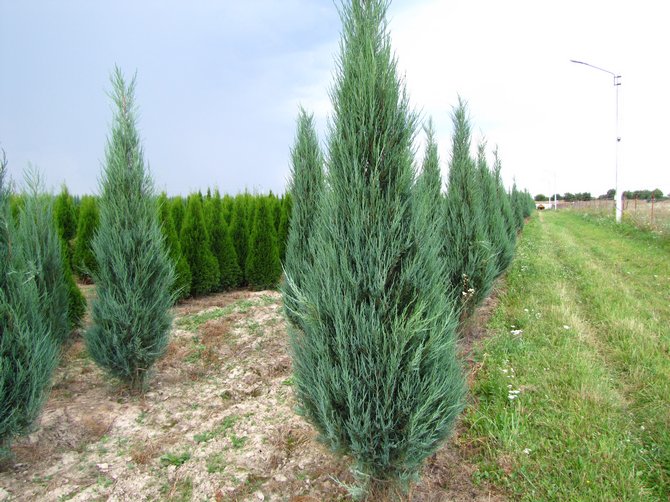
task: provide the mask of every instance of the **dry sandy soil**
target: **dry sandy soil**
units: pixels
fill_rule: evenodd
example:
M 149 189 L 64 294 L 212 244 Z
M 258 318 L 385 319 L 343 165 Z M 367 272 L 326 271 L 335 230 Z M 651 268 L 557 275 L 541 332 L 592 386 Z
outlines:
M 34 433 L 13 443 L 14 461 L 0 468 L 0 500 L 117 500 L 316 501 L 349 499 L 345 484 L 354 483 L 346 462 L 335 457 L 316 441 L 313 429 L 295 413 L 286 333 L 279 293 L 238 291 L 188 301 L 176 307 L 172 341 L 165 357 L 157 366 L 148 392 L 142 397 L 130 395 L 105 376 L 88 357 L 81 337 L 74 337 L 55 376 L 53 389 Z M 502 500 L 501 495 L 471 481 L 475 466 L 468 461 L 474 448 L 458 434 L 427 462 L 421 483 L 413 487 L 408 500 L 429 501 Z M 469 343 L 481 333 L 472 329 L 466 340 L 466 357 Z

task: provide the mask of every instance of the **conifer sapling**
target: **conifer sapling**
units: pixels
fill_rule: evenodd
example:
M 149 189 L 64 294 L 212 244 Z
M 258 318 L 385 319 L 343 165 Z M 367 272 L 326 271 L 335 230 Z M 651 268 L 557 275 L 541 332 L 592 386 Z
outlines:
M 159 223 L 153 182 L 144 163 L 144 155 L 136 125 L 136 111 L 134 101 L 135 78 L 127 86 L 120 69 L 116 68 L 111 79 L 113 87 L 111 95 L 116 108 L 111 132 L 107 143 L 103 174 L 100 184 L 100 226 L 92 244 L 98 266 L 95 278 L 97 298 L 93 302 L 93 324 L 85 335 L 88 352 L 98 365 L 136 392 L 144 390 L 153 365 L 164 353 L 168 345 L 171 322 L 170 309 L 175 300 L 173 287 L 175 273 Z

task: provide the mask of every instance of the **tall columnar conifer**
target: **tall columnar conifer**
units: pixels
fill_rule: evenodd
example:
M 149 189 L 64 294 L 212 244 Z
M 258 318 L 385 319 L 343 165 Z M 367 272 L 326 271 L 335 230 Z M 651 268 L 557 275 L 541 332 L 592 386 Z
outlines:
M 229 230 L 231 225 L 231 220 L 234 202 L 234 198 L 227 194 L 223 196 L 222 205 L 224 220 Z
M 68 315 L 71 329 L 75 329 L 80 326 L 86 309 L 86 299 L 78 287 L 74 279 L 72 268 L 73 258 L 73 244 L 76 236 L 77 224 L 75 205 L 72 197 L 69 193 L 65 184 L 63 184 L 60 194 L 55 199 L 53 212 L 59 236 L 61 240 L 61 251 L 63 263 L 63 271 L 68 291 Z
M 494 158 L 493 170 L 496 183 L 497 198 L 502 216 L 505 223 L 505 234 L 508 238 L 504 243 L 503 252 L 499 257 L 500 262 L 499 267 L 502 270 L 506 270 L 511 263 L 514 255 L 516 240 L 516 226 L 514 218 L 514 214 L 509 195 L 504 186 L 501 173 L 502 165 L 498 148 L 496 147 L 493 152 Z
M 181 230 L 185 212 L 185 206 L 184 201 L 181 196 L 177 196 L 172 199 L 170 208 L 175 230 L 178 236 L 182 235 L 181 234 Z
M 210 218 L 209 225 L 209 232 L 211 243 L 211 250 L 217 261 L 219 269 L 219 282 L 217 286 L 217 290 L 228 290 L 237 287 L 241 280 L 241 274 L 236 253 L 233 244 L 228 227 L 225 222 L 223 216 L 223 210 L 221 197 L 219 191 L 216 190 L 211 200 Z
M 241 285 L 246 284 L 245 269 L 246 265 L 249 236 L 249 223 L 250 219 L 245 208 L 246 202 L 244 196 L 238 195 L 234 200 L 231 217 L 230 228 L 231 237 L 236 251 L 239 266 L 242 273 Z
M 170 309 L 175 300 L 173 289 L 175 273 L 160 226 L 153 182 L 144 163 L 144 153 L 136 126 L 136 111 L 134 99 L 135 78 L 127 85 L 120 70 L 116 68 L 111 78 L 113 88 L 111 95 L 116 107 L 111 133 L 107 143 L 104 168 L 100 184 L 100 226 L 92 244 L 99 270 L 95 273 L 96 293 L 92 311 L 93 324 L 85 335 L 88 352 L 98 365 L 136 392 L 144 390 L 153 365 L 164 353 L 168 345 L 171 322 Z
M 54 216 L 60 237 L 67 243 L 68 243 L 75 238 L 77 229 L 75 209 L 73 200 L 69 193 L 65 184 L 63 184 L 60 194 L 56 197 L 54 205 Z
M 62 247 L 63 271 L 65 280 L 67 285 L 68 295 L 68 316 L 70 324 L 70 328 L 73 330 L 81 327 L 84 316 L 86 312 L 87 302 L 85 297 L 79 288 L 75 280 L 74 275 L 69 262 L 67 258 L 68 254 L 64 243 L 62 243 Z
M 518 189 L 515 180 L 510 193 L 510 198 L 512 207 L 514 223 L 515 225 L 516 231 L 520 231 L 524 224 L 523 204 L 523 200 L 522 193 Z
M 190 293 L 191 283 L 191 272 L 186 258 L 182 252 L 179 238 L 174 226 L 172 218 L 171 203 L 164 192 L 158 199 L 159 215 L 159 219 L 162 231 L 170 257 L 175 268 L 176 278 L 173 286 L 173 290 L 177 300 L 188 297 Z
M 281 202 L 281 211 L 277 237 L 280 259 L 283 264 L 285 260 L 287 243 L 289 230 L 291 209 L 292 206 L 290 193 L 286 193 Z
M 92 248 L 92 241 L 99 225 L 99 211 L 97 202 L 95 198 L 91 196 L 86 196 L 82 198 L 75 245 L 73 257 L 73 267 L 78 275 L 85 280 L 90 281 L 97 270 L 97 263 Z
M 46 399 L 52 375 L 58 361 L 60 335 L 50 330 L 59 323 L 44 315 L 52 309 L 44 306 L 51 301 L 40 289 L 38 283 L 42 270 L 37 256 L 30 256 L 30 250 L 22 247 L 32 234 L 44 235 L 53 229 L 53 221 L 48 229 L 35 229 L 33 225 L 46 223 L 43 215 L 33 213 L 43 201 L 28 206 L 24 215 L 27 226 L 17 227 L 12 220 L 9 203 L 9 192 L 5 183 L 7 161 L 3 151 L 0 161 L 0 460 L 11 456 L 10 446 L 13 438 L 30 430 Z M 60 248 L 57 244 L 53 250 L 44 254 L 56 255 Z M 58 242 L 55 235 L 47 240 L 50 246 Z
M 281 216 L 281 199 L 276 196 L 270 191 L 268 198 L 270 203 L 269 208 L 271 209 L 272 221 L 276 231 L 278 233 Z
M 51 196 L 42 193 L 42 185 L 37 173 L 26 172 L 29 191 L 25 196 L 25 204 L 19 216 L 18 226 L 14 241 L 17 248 L 15 252 L 17 258 L 28 263 L 33 263 L 32 267 L 38 272 L 34 279 L 41 297 L 41 315 L 47 322 L 48 330 L 58 343 L 63 343 L 68 337 L 71 331 L 70 321 L 68 317 L 68 305 L 69 299 L 68 286 L 64 272 L 64 258 L 62 254 L 62 243 L 55 223 Z
M 256 201 L 256 206 L 252 229 L 250 235 L 246 266 L 246 277 L 250 287 L 257 290 L 274 288 L 278 284 L 281 274 L 281 264 L 279 256 L 279 251 L 276 240 L 276 234 L 273 220 L 272 199 L 263 197 L 259 197 Z
M 459 97 L 459 103 L 452 113 L 453 126 L 452 153 L 449 169 L 448 187 L 446 199 L 446 255 L 450 270 L 450 280 L 455 292 L 461 299 L 464 313 L 468 314 L 488 295 L 496 274 L 496 264 L 491 245 L 488 241 L 482 206 L 482 194 L 475 167 L 475 163 L 470 154 L 471 135 L 466 103 Z
M 198 193 L 189 196 L 180 239 L 183 253 L 188 263 L 191 273 L 191 287 L 190 294 L 194 296 L 203 295 L 214 291 L 220 281 L 218 263 L 210 248 L 210 242 L 204 215 L 202 199 Z
M 291 152 L 291 171 L 288 189 L 292 203 L 292 212 L 286 246 L 285 257 L 283 262 L 287 278 L 291 279 L 284 284 L 284 299 L 287 316 L 293 323 L 299 323 L 299 319 L 293 314 L 297 306 L 292 304 L 295 295 L 291 292 L 292 288 L 302 289 L 306 275 L 310 273 L 313 259 L 311 244 L 315 219 L 324 187 L 324 163 L 312 115 L 301 108 L 298 115 L 296 137 Z
M 501 274 L 505 269 L 501 267 L 503 260 L 500 255 L 505 253 L 509 241 L 506 232 L 506 225 L 498 200 L 498 196 L 496 182 L 494 175 L 489 168 L 486 157 L 486 141 L 481 141 L 477 148 L 477 165 L 476 170 L 481 188 L 482 198 L 482 214 L 483 212 L 487 239 L 490 244 L 494 262 L 496 276 Z
M 424 459 L 448 436 L 463 402 L 464 382 L 456 356 L 455 333 L 457 321 L 444 289 L 444 261 L 439 259 L 444 237 L 434 230 L 426 233 L 420 243 L 413 239 L 419 229 L 431 227 L 426 215 L 434 208 L 414 208 L 412 141 L 415 133 L 416 115 L 410 111 L 404 86 L 398 76 L 385 18 L 388 3 L 383 0 L 354 0 L 342 8 L 343 38 L 335 85 L 332 92 L 334 113 L 330 134 L 327 182 L 321 197 L 311 240 L 314 259 L 308 267 L 300 287 L 287 289 L 299 324 L 290 323 L 295 389 L 302 413 L 315 425 L 324 441 L 335 451 L 347 454 L 355 461 L 355 471 L 370 482 L 386 485 L 385 481 L 408 481 L 418 472 Z M 295 282 L 287 271 L 287 283 Z

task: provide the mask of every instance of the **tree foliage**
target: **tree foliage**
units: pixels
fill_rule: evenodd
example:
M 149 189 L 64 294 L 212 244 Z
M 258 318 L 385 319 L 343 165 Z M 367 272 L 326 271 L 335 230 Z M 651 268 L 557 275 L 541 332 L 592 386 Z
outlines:
M 250 228 L 249 230 L 249 217 L 245 207 L 245 197 L 241 196 L 237 196 L 234 200 L 231 216 L 230 227 L 231 236 L 238 260 L 238 264 L 242 273 L 241 286 L 247 283 L 245 275 Z
M 292 312 L 297 308 L 292 303 L 295 295 L 291 292 L 292 287 L 301 290 L 306 274 L 310 273 L 313 257 L 311 250 L 311 242 L 315 217 L 324 186 L 324 172 L 323 159 L 314 125 L 313 116 L 301 108 L 299 112 L 295 142 L 291 152 L 291 171 L 288 188 L 292 203 L 292 212 L 290 226 L 285 246 L 284 268 L 290 280 L 284 286 L 284 299 L 286 313 L 295 324 L 300 321 Z
M 185 213 L 185 207 L 184 200 L 179 196 L 172 198 L 170 208 L 171 214 L 176 232 L 178 236 L 180 236 Z
M 153 182 L 144 163 L 144 155 L 136 125 L 136 111 L 134 101 L 135 78 L 127 85 L 120 70 L 116 68 L 111 78 L 113 88 L 111 96 L 116 107 L 111 133 L 107 143 L 103 175 L 101 180 L 100 215 L 100 227 L 93 240 L 92 246 L 99 268 L 95 274 L 96 292 L 92 313 L 93 324 L 85 335 L 88 352 L 98 365 L 136 392 L 145 389 L 152 366 L 164 353 L 168 343 L 171 323 L 170 308 L 175 300 L 173 289 L 175 273 L 160 227 Z
M 281 274 L 281 265 L 276 238 L 272 202 L 269 198 L 259 198 L 256 202 L 255 214 L 249 242 L 249 247 L 246 264 L 246 278 L 250 287 L 257 290 L 274 288 L 278 284 Z
M 210 247 L 210 241 L 204 216 L 202 199 L 197 193 L 188 197 L 186 212 L 184 218 L 181 235 L 181 241 L 182 251 L 188 263 L 191 273 L 191 287 L 190 294 L 194 296 L 206 294 L 214 290 L 219 283 L 219 266 L 216 258 L 212 253 Z
M 499 209 L 504 221 L 504 227 L 500 236 L 498 260 L 498 268 L 502 271 L 507 269 L 513 259 L 516 243 L 516 228 L 513 211 L 510 198 L 503 184 L 501 171 L 502 169 L 502 163 L 497 146 L 493 152 L 494 157 L 493 172 L 496 184 L 497 200 L 499 204 Z
M 13 438 L 29 431 L 40 412 L 47 396 L 52 374 L 58 362 L 60 334 L 50 331 L 60 323 L 46 316 L 51 311 L 49 291 L 43 292 L 38 282 L 47 283 L 39 277 L 42 272 L 38 257 L 29 255 L 30 250 L 22 247 L 34 233 L 47 234 L 51 229 L 55 235 L 47 241 L 49 245 L 57 241 L 52 221 L 46 229 L 35 229 L 31 226 L 45 223 L 45 216 L 32 212 L 40 206 L 31 203 L 24 213 L 24 225 L 17 227 L 12 219 L 8 192 L 5 182 L 7 162 L 3 152 L 0 162 L 0 459 L 11 455 L 10 446 Z M 61 247 L 56 246 L 56 250 L 45 255 L 57 254 Z
M 285 261 L 286 252 L 292 208 L 292 199 L 290 193 L 288 193 L 282 198 L 281 205 L 281 211 L 277 235 L 277 241 L 279 249 L 280 259 L 282 263 Z
M 482 205 L 482 189 L 477 176 L 475 163 L 470 154 L 471 130 L 465 102 L 459 97 L 459 103 L 452 113 L 454 131 L 452 141 L 452 155 L 449 167 L 448 187 L 446 201 L 447 232 L 445 241 L 447 262 L 450 270 L 450 279 L 453 290 L 461 300 L 464 311 L 468 315 L 488 295 L 496 274 L 496 265 L 491 244 L 488 240 L 485 218 Z
M 403 85 L 398 77 L 385 20 L 386 2 L 379 0 L 355 0 L 342 8 L 343 38 L 335 85 L 332 92 L 334 115 L 330 132 L 327 183 L 320 200 L 311 240 L 313 259 L 299 288 L 286 289 L 300 324 L 290 323 L 295 389 L 302 413 L 315 425 L 323 440 L 333 450 L 352 457 L 356 472 L 369 481 L 409 481 L 419 470 L 422 463 L 449 434 L 463 401 L 464 382 L 456 357 L 455 332 L 457 320 L 443 287 L 444 261 L 439 258 L 444 237 L 435 231 L 427 232 L 420 243 L 414 239 L 420 228 L 430 228 L 427 216 L 435 205 L 413 210 L 414 178 L 412 148 L 416 119 L 410 109 Z M 287 283 L 296 282 L 287 271 Z
M 77 222 L 76 211 L 74 201 L 65 184 L 63 184 L 60 193 L 55 199 L 53 212 L 56 225 L 61 242 L 61 252 L 63 263 L 63 270 L 68 292 L 68 315 L 71 329 L 75 329 L 81 326 L 81 322 L 86 310 L 86 300 L 75 281 L 72 268 L 73 264 L 73 255 L 74 251 L 72 246 L 77 232 Z
M 38 272 L 34 279 L 41 299 L 41 317 L 46 321 L 48 331 L 59 343 L 63 343 L 69 336 L 71 329 L 68 313 L 69 294 L 64 269 L 64 259 L 62 255 L 62 244 L 54 221 L 52 200 L 49 195 L 42 193 L 42 185 L 37 172 L 26 173 L 29 190 L 25 197 L 25 204 L 20 214 L 14 241 L 16 248 L 14 252 L 16 258 L 24 263 L 32 263 L 31 267 Z
M 217 261 L 219 270 L 219 282 L 216 289 L 223 290 L 228 290 L 238 286 L 240 284 L 242 276 L 234 246 L 227 226 L 224 220 L 222 201 L 218 190 L 216 190 L 211 200 L 211 205 L 209 227 L 209 233 L 211 241 L 211 250 Z
M 80 277 L 85 280 L 90 281 L 97 270 L 97 266 L 96 259 L 91 246 L 93 238 L 98 228 L 100 219 L 98 205 L 96 199 L 91 196 L 84 196 L 82 199 L 78 224 L 76 242 L 74 247 L 73 262 L 73 268 Z
M 60 193 L 56 198 L 54 204 L 54 216 L 60 237 L 67 243 L 68 243 L 76 237 L 77 226 L 76 223 L 76 215 L 74 203 L 65 184 L 63 184 Z
M 173 287 L 173 291 L 177 300 L 185 298 L 190 294 L 191 284 L 191 272 L 186 258 L 182 252 L 180 241 L 173 222 L 170 202 L 164 193 L 158 199 L 159 219 L 163 236 L 171 259 L 175 269 L 176 276 Z

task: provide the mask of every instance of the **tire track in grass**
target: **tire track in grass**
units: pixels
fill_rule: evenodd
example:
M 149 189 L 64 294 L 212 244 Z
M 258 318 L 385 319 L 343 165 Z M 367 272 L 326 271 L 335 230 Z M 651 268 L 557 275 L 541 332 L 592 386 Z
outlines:
M 639 428 L 629 410 L 631 398 L 612 359 L 611 351 L 601 329 L 602 320 L 594 319 L 589 301 L 577 285 L 581 279 L 565 259 L 572 237 L 570 230 L 544 216 L 536 217 L 527 225 L 517 251 L 517 257 L 508 275 L 508 289 L 488 326 L 492 337 L 482 344 L 476 355 L 482 365 L 472 389 L 477 404 L 467 408 L 466 419 L 473 442 L 482 445 L 476 476 L 505 487 L 514 499 L 537 500 L 663 500 L 651 474 L 656 467 L 645 454 Z
M 644 246 L 632 239 L 619 240 L 614 233 L 604 234 L 602 228 L 582 223 L 572 226 L 562 225 L 565 248 L 562 260 L 574 272 L 576 289 L 589 308 L 585 310 L 585 316 L 596 329 L 596 334 L 606 349 L 608 358 L 617 372 L 617 377 L 627 400 L 631 403 L 628 409 L 639 430 L 643 446 L 641 453 L 650 467 L 645 477 L 649 485 L 661 496 L 670 494 L 670 389 L 670 332 L 667 321 L 670 309 L 651 301 L 654 296 L 637 294 L 645 286 L 645 274 L 626 276 L 611 274 L 612 255 L 602 250 L 616 248 L 614 241 L 618 241 L 620 248 L 639 257 L 641 261 L 649 262 Z M 667 262 L 658 261 L 655 268 L 646 275 L 667 274 Z M 603 247 L 585 246 L 581 241 L 592 236 Z M 567 235 L 566 228 L 570 228 L 571 235 Z M 665 297 L 662 291 L 659 297 Z

